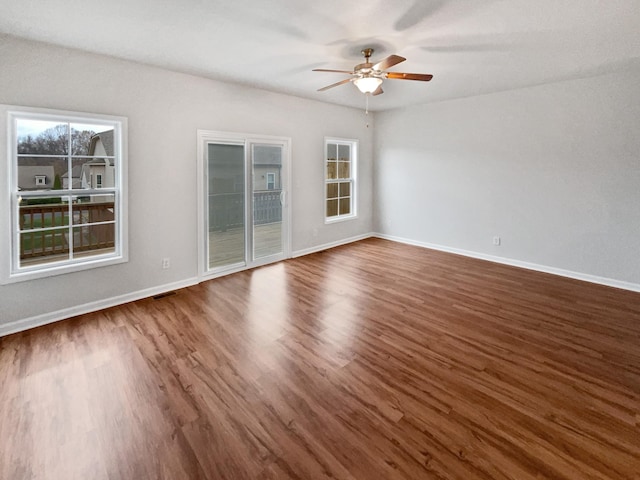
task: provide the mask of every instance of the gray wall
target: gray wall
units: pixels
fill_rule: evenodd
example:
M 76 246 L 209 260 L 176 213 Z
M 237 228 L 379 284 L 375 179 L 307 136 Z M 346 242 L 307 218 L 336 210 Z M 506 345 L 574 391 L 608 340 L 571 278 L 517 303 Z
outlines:
M 369 233 L 372 225 L 372 132 L 366 127 L 361 111 L 214 81 L 106 57 L 0 36 L 0 103 L 117 115 L 128 117 L 129 163 L 129 263 L 26 282 L 0 286 L 0 334 L 4 324 L 39 316 L 110 298 L 118 298 L 131 293 L 193 279 L 197 276 L 197 159 L 196 130 L 201 129 L 292 137 L 292 248 L 297 251 Z M 325 135 L 360 139 L 358 219 L 329 225 L 324 224 L 323 144 Z M 0 134 L 0 158 L 6 162 L 6 134 Z M 171 269 L 161 270 L 162 257 L 171 257 Z M 3 222 L 8 210 L 4 196 L 1 202 Z
M 640 285 L 640 73 L 630 71 L 587 79 L 576 80 L 381 113 L 376 116 L 375 152 L 376 158 L 374 179 L 376 231 L 392 237 L 483 255 L 489 255 L 617 281 Z M 502 246 L 492 246 L 492 236 L 502 236 Z

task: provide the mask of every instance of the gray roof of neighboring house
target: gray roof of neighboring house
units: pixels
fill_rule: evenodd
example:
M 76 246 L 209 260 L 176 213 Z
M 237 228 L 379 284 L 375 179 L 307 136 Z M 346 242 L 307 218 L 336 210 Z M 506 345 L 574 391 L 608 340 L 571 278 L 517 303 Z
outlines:
M 91 138 L 91 142 L 89 148 L 89 155 L 95 155 L 95 147 L 99 139 L 102 143 L 105 151 L 108 156 L 114 156 L 114 130 L 109 130 L 104 132 L 94 134 Z
M 82 188 L 82 180 L 81 178 L 83 170 L 83 165 L 77 165 L 72 168 L 71 175 L 71 188 Z M 62 176 L 63 181 L 67 180 L 66 185 L 67 189 L 69 185 L 68 180 L 68 174 L 66 171 Z
M 106 158 L 98 157 L 95 159 L 91 160 L 84 163 L 83 166 L 88 165 L 106 165 L 113 166 L 114 160 L 113 162 L 113 159 Z
M 53 166 L 29 166 L 23 165 L 18 167 L 18 185 L 19 189 L 24 190 L 49 189 L 53 187 L 55 175 Z M 45 185 L 36 185 L 36 176 L 46 176 Z
M 71 174 L 72 178 L 79 178 L 81 175 L 83 167 L 82 165 L 77 165 L 72 168 Z M 63 178 L 67 178 L 69 174 L 65 172 L 61 177 Z

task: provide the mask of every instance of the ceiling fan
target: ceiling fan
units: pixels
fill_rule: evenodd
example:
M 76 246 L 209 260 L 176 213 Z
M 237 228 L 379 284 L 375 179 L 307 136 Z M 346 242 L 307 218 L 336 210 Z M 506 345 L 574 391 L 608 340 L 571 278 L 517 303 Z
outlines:
M 384 93 L 382 87 L 383 79 L 397 79 L 406 80 L 429 81 L 433 78 L 433 75 L 427 74 L 392 72 L 387 72 L 386 70 L 406 60 L 406 58 L 396 55 L 391 55 L 376 64 L 370 63 L 370 58 L 374 51 L 372 48 L 365 48 L 361 52 L 365 58 L 365 62 L 355 66 L 353 71 L 326 69 L 315 69 L 312 71 L 343 73 L 349 74 L 351 77 L 319 89 L 317 91 L 324 91 L 334 87 L 348 83 L 352 81 L 362 93 L 376 95 Z

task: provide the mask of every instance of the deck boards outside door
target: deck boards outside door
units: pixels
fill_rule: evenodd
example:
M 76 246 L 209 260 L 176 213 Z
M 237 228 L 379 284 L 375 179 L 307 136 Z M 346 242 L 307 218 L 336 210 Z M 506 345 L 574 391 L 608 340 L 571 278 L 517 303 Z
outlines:
M 240 227 L 236 227 L 221 231 L 216 230 L 209 233 L 209 264 L 210 268 L 217 266 L 223 266 L 244 261 L 244 252 L 238 252 L 238 245 L 244 243 L 244 228 Z M 269 224 L 255 225 L 254 229 L 255 249 L 255 256 L 258 258 L 282 252 L 282 222 L 274 222 Z

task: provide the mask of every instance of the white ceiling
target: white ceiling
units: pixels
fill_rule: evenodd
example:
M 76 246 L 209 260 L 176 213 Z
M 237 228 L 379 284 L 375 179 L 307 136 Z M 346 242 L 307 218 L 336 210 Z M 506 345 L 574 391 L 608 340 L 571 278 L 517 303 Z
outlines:
M 351 83 L 320 93 L 317 89 L 345 78 L 340 74 L 310 72 L 314 68 L 332 68 L 349 70 L 362 61 L 360 50 L 364 47 L 375 47 L 374 62 L 394 52 L 409 59 L 390 70 L 434 74 L 434 79 L 427 83 L 386 79 L 384 86 L 385 94 L 371 98 L 370 109 L 383 110 L 414 104 L 463 97 L 568 79 L 598 75 L 616 70 L 635 69 L 640 66 L 640 0 L 373 0 L 357 2 L 341 0 L 302 1 L 295 0 L 0 0 L 0 32 L 7 34 L 119 57 L 180 71 L 333 103 L 363 108 L 365 99 Z

